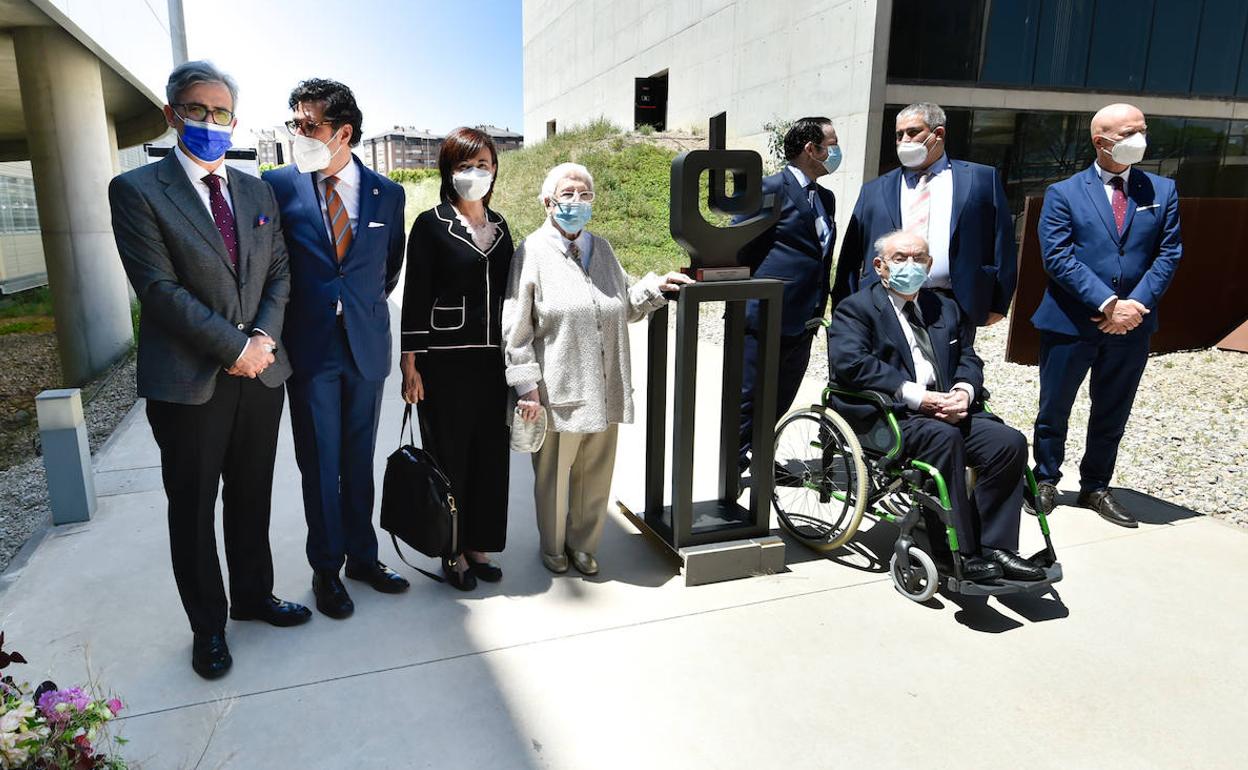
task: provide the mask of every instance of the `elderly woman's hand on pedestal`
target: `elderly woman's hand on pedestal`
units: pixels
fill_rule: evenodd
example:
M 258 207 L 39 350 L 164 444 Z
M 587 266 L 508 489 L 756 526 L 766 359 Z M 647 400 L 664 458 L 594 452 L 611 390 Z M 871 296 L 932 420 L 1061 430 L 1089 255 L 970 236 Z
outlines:
M 665 293 L 671 292 L 672 293 L 678 292 L 682 285 L 689 285 L 695 283 L 694 279 L 678 271 L 671 271 L 663 276 L 660 286 L 660 290 Z

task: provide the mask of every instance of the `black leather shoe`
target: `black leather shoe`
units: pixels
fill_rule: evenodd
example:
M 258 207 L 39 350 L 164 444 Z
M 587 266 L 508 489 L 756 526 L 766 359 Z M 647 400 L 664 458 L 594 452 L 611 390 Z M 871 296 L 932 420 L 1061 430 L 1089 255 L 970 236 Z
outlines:
M 455 568 L 455 560 L 442 559 L 442 570 L 446 578 L 446 582 L 453 587 L 462 591 L 473 591 L 477 586 L 477 578 L 470 569 L 463 572 L 458 572 Z
M 500 582 L 503 576 L 501 568 L 489 561 L 483 562 L 476 562 L 471 557 L 467 557 L 470 571 L 473 574 L 481 581 L 492 583 Z
M 281 600 L 274 596 L 270 596 L 262 606 L 254 608 L 242 608 L 231 606 L 229 615 L 232 619 L 242 621 L 260 620 L 278 627 L 289 627 L 304 623 L 311 619 L 311 611 L 306 607 L 296 603 Z
M 348 578 L 369 583 L 376 590 L 383 593 L 394 594 L 401 593 L 410 587 L 409 581 L 377 560 L 371 569 L 354 569 L 349 565 L 344 572 Z
M 979 556 L 963 556 L 962 579 L 973 582 L 990 582 L 1003 576 L 1003 571 L 1000 565 L 989 561 Z
M 1050 514 L 1056 506 L 1057 489 L 1052 482 L 1037 482 L 1037 491 L 1034 502 L 1024 500 L 1024 509 L 1034 516 L 1038 511 L 1046 516 Z
M 1080 506 L 1094 510 L 1104 519 L 1117 525 L 1128 528 L 1138 528 L 1138 522 L 1121 504 L 1116 501 L 1108 489 L 1101 489 L 1096 491 L 1080 493 L 1076 503 Z
M 987 560 L 1000 566 L 1004 577 L 1012 580 L 1033 581 L 1044 579 L 1045 575 L 1043 570 L 1031 562 L 1011 552 L 999 549 L 987 549 L 984 554 Z
M 320 572 L 314 572 L 312 586 L 318 611 L 334 619 L 344 619 L 350 616 L 354 610 L 354 605 L 348 594 L 344 585 L 336 573 Z
M 192 658 L 192 667 L 197 674 L 206 679 L 217 679 L 226 674 L 232 665 L 232 659 L 223 633 L 216 634 L 195 634 L 193 639 Z

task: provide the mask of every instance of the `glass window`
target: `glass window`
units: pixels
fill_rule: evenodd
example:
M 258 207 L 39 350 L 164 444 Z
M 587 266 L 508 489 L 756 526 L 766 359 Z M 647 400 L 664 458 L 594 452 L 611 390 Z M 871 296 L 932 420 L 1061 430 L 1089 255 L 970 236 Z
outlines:
M 1034 65 L 1039 12 L 1041 0 L 991 0 L 981 80 L 988 83 L 1011 84 L 1031 84 Z
M 888 74 L 890 78 L 939 81 L 973 81 L 977 79 L 985 0 L 943 0 L 939 3 L 928 0 L 895 0 L 893 5 L 889 49 Z
M 1153 93 L 1186 93 L 1190 89 L 1193 64 L 1200 18 L 1199 9 L 1191 2 L 1157 2 L 1154 7 L 1144 83 L 1144 90 Z
M 1101 2 L 1097 4 L 1092 28 L 1087 70 L 1086 87 L 1120 91 L 1139 92 L 1143 86 L 1151 21 L 1151 0 L 1146 0 L 1136 5 L 1131 13 L 1124 13 L 1124 7 L 1117 3 Z
M 1220 95 L 1231 95 L 1235 93 L 1238 69 L 1244 37 L 1245 22 L 1248 18 L 1248 4 L 1240 0 L 1205 0 L 1201 17 L 1199 37 L 1191 84 L 1191 92 L 1197 94 Z
M 1060 86 L 1083 86 L 1086 79 L 1089 47 L 1093 18 L 1094 0 L 1043 0 L 1039 22 L 1033 83 L 1037 85 Z
M 1218 196 L 1218 178 L 1230 122 L 1223 120 L 1206 120 L 1188 119 L 1185 124 L 1182 135 L 1182 144 L 1178 159 L 1178 166 L 1173 176 L 1181 193 L 1190 196 Z

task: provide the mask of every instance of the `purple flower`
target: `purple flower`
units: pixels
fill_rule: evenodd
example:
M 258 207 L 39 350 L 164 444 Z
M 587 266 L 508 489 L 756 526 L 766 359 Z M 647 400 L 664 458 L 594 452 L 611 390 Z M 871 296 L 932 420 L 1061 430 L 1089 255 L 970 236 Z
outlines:
M 105 703 L 115 717 L 124 707 L 121 701 L 116 698 L 111 698 Z
M 74 712 L 84 711 L 90 703 L 89 697 L 80 689 L 75 687 L 64 690 L 55 690 L 44 693 L 39 699 L 38 708 L 45 718 L 54 723 L 61 723 L 69 721 Z

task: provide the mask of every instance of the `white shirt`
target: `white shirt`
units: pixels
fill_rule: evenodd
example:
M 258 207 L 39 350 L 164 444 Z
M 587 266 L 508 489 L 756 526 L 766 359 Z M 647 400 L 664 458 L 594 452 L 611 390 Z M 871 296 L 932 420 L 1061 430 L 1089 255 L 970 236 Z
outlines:
M 947 154 L 943 153 L 926 169 L 904 169 L 901 176 L 900 203 L 902 229 L 908 230 L 910 226 L 910 206 L 918 194 L 916 189 L 921 175 L 926 173 L 931 175 L 926 188 L 930 192 L 927 240 L 929 253 L 933 260 L 925 287 L 951 289 L 949 255 L 953 194 L 953 173 Z
M 343 203 L 353 236 L 358 234 L 358 219 L 360 188 L 360 174 L 353 158 L 334 175 L 338 180 L 335 186 L 335 190 Z M 315 175 L 321 209 L 327 231 L 332 244 L 333 234 L 327 207 L 327 188 L 326 179 L 332 175 L 319 171 Z
M 210 174 L 215 174 L 221 178 L 221 187 L 223 198 L 233 214 L 232 200 L 229 190 L 228 176 L 223 159 L 213 171 L 206 170 L 184 153 L 179 145 L 175 145 L 173 153 L 190 180 L 193 187 L 215 225 L 215 218 L 212 214 L 209 189 L 208 185 L 203 179 Z M 252 331 L 267 335 L 263 330 L 257 328 Z M 246 344 L 236 360 L 241 358 L 246 349 Z
M 828 219 L 826 211 L 822 202 L 821 195 L 815 193 L 813 201 L 816 223 L 816 233 L 820 243 L 823 254 L 827 254 L 830 248 L 829 240 L 831 235 L 831 230 L 828 224 Z M 793 165 L 787 167 L 804 191 L 811 184 L 811 180 L 800 169 Z
M 1094 162 L 1095 168 L 1101 180 L 1112 212 L 1114 188 L 1111 181 L 1115 177 L 1120 178 L 1122 181 L 1124 196 L 1127 189 L 1127 184 L 1131 167 L 1129 166 L 1121 172 L 1115 174 L 1107 171 L 1100 166 L 1098 162 Z M 1098 309 L 1102 312 L 1109 303 L 1118 299 L 1117 294 L 1113 294 L 1101 303 Z
M 179 145 L 175 145 L 173 153 L 190 180 L 193 187 L 211 217 L 212 217 L 209 188 L 203 178 L 211 174 L 215 174 L 221 178 L 221 190 L 227 205 L 233 214 L 232 200 L 229 190 L 228 174 L 223 159 L 212 172 L 199 165 L 186 154 Z
M 911 410 L 918 411 L 924 395 L 937 382 L 934 362 L 929 361 L 919 346 L 911 325 L 903 312 L 907 300 L 892 291 L 887 291 L 888 295 L 903 333 L 910 347 L 910 352 L 914 363 L 917 382 L 903 382 L 896 394 Z M 972 402 L 975 397 L 974 387 L 965 381 L 954 384 L 953 389 L 965 390 Z

